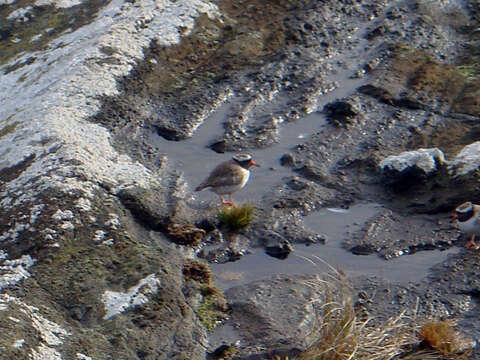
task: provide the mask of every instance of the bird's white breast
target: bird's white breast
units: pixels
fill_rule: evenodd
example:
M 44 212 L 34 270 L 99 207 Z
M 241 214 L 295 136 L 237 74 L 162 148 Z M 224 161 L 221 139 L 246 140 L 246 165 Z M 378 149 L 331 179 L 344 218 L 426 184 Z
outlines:
M 243 179 L 239 186 L 239 188 L 243 188 L 245 186 L 249 179 L 250 175 L 250 171 L 246 169 L 242 168 L 243 175 Z
M 472 216 L 469 220 L 463 222 L 457 221 L 458 226 L 461 231 L 467 234 L 475 234 L 479 233 L 480 235 L 480 225 L 478 221 L 477 220 L 476 216 Z

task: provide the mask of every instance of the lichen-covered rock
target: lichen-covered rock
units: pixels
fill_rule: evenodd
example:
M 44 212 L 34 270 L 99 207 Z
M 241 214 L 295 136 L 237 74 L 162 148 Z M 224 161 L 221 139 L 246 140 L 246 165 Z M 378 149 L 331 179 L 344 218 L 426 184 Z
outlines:
M 214 17 L 218 8 L 212 3 L 200 1 L 173 3 L 167 1 L 113 2 L 37 1 L 32 9 L 25 3 L 3 1 L 0 13 L 0 100 L 2 104 L 0 111 L 0 202 L 2 210 L 0 218 L 0 285 L 3 297 L 0 301 L 1 330 L 0 335 L 0 358 L 63 359 L 112 359 L 166 358 L 204 359 L 206 332 L 196 313 L 197 293 L 185 294 L 181 291 L 185 281 L 182 269 L 185 254 L 171 247 L 171 242 L 162 235 L 142 227 L 127 206 L 126 189 L 144 189 L 143 199 L 150 200 L 157 187 L 158 200 L 170 204 L 157 212 L 159 220 L 180 213 L 184 188 L 180 179 L 165 168 L 154 168 L 151 163 L 142 164 L 114 147 L 112 135 L 106 128 L 86 120 L 100 109 L 100 96 L 118 94 L 117 80 L 132 70 L 132 65 L 144 57 L 143 48 L 155 40 L 167 45 L 180 41 L 179 28 L 186 32 L 194 26 L 195 20 L 201 13 Z M 128 198 L 141 203 L 142 196 L 139 191 Z
M 383 180 L 387 185 L 392 186 L 395 190 L 400 191 L 407 189 L 412 186 L 423 182 L 428 178 L 439 172 L 442 167 L 445 166 L 445 158 L 442 150 L 436 149 L 421 149 L 414 151 L 404 152 L 398 155 L 393 155 L 386 158 L 380 162 L 379 166 L 382 174 Z
M 449 164 L 449 170 L 452 176 L 456 178 L 469 177 L 475 177 L 479 176 L 480 172 L 480 142 L 475 142 L 471 144 L 464 147 Z

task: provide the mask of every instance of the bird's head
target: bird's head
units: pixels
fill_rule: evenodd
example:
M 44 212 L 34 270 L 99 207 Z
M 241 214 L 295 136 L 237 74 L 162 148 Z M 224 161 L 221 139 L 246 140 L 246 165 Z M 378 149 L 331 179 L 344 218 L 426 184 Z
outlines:
M 256 166 L 259 167 L 260 165 L 253 160 L 251 155 L 249 154 L 238 154 L 234 156 L 233 155 L 233 160 L 239 164 L 241 166 L 246 169 L 248 169 L 252 166 Z
M 461 222 L 463 221 L 467 221 L 469 219 L 473 216 L 474 208 L 472 203 L 470 202 L 465 202 L 460 205 L 456 208 L 454 213 L 452 216 L 452 220 L 457 220 Z

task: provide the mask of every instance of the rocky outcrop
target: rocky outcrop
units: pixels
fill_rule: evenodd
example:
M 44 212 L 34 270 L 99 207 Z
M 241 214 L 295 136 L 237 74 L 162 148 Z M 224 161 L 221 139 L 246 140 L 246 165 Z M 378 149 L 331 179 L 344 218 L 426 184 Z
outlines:
M 1 316 L 5 331 L 0 335 L 1 358 L 69 359 L 78 358 L 106 358 L 129 359 L 148 358 L 203 359 L 207 333 L 196 313 L 200 291 L 184 294 L 182 290 L 196 282 L 185 278 L 182 272 L 185 255 L 172 248 L 164 236 L 139 226 L 126 203 L 128 189 L 154 193 L 154 184 L 169 180 L 168 170 L 153 170 L 112 147 L 112 134 L 104 127 L 86 120 L 100 109 L 100 96 L 118 94 L 117 79 L 131 70 L 133 65 L 143 57 L 143 48 L 155 40 L 170 44 L 180 41 L 179 27 L 185 30 L 193 28 L 195 17 L 207 13 L 214 18 L 217 6 L 199 1 L 185 3 L 113 1 L 99 4 L 61 1 L 37 2 L 32 6 L 12 1 L 0 4 L 1 36 L 0 126 L 0 201 L 2 210 L 0 217 Z M 157 195 L 157 199 L 173 204 L 158 213 L 160 219 L 165 219 L 173 209 L 177 198 L 165 188 L 166 195 Z M 54 15 L 62 12 L 69 26 L 53 23 Z M 27 38 L 27 31 L 39 35 L 34 39 Z

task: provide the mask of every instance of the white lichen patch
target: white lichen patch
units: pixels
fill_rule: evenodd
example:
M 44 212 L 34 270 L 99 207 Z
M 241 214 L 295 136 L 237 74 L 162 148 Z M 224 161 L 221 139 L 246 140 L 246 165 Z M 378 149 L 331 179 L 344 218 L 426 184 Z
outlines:
M 9 20 L 15 20 L 19 22 L 25 22 L 29 20 L 29 16 L 32 16 L 30 11 L 34 10 L 32 6 L 29 6 L 25 8 L 20 8 L 16 10 L 9 14 L 10 15 L 6 18 Z
M 114 213 L 110 213 L 109 215 L 110 219 L 105 222 L 105 226 L 109 227 L 110 229 L 114 230 L 118 229 L 118 228 L 120 224 L 120 220 L 118 215 Z
M 24 339 L 20 339 L 16 341 L 15 341 L 12 346 L 15 348 L 20 348 L 24 345 L 25 341 Z
M 59 226 L 64 230 L 73 230 L 75 227 L 73 223 L 69 221 L 66 221 L 64 222 Z
M 20 258 L 13 260 L 6 260 L 5 256 L 0 262 L 0 289 L 3 289 L 14 284 L 15 284 L 24 279 L 30 277 L 30 273 L 27 271 L 35 262 L 30 255 L 25 255 Z
M 9 230 L 1 235 L 0 236 L 0 242 L 7 240 L 15 241 L 17 238 L 20 232 L 24 231 L 26 228 L 26 224 L 20 223 L 21 222 L 16 222 L 14 227 L 9 229 Z
M 42 34 L 38 34 L 34 36 L 29 40 L 32 42 L 39 41 L 43 36 Z
M 412 167 L 416 167 L 421 170 L 426 174 L 430 174 L 437 170 L 437 166 L 445 163 L 445 158 L 443 152 L 436 148 L 431 149 L 419 149 L 415 151 L 402 152 L 398 155 L 390 156 L 381 161 L 380 166 L 382 170 L 388 169 L 400 172 Z
M 160 285 L 160 281 L 155 274 L 151 274 L 140 281 L 138 285 L 132 287 L 126 292 L 105 291 L 102 297 L 102 300 L 105 306 L 105 313 L 104 319 L 107 320 L 121 313 L 129 308 L 149 302 L 147 295 L 152 294 L 157 292 Z
M 76 356 L 77 360 L 93 360 L 92 358 L 83 354 L 79 353 L 77 353 Z
M 87 212 L 91 210 L 92 209 L 91 202 L 88 198 L 86 198 L 82 197 L 77 200 L 75 206 L 77 208 L 81 211 L 83 212 Z
M 63 211 L 60 209 L 58 209 L 52 217 L 57 221 L 65 220 L 69 220 L 73 219 L 74 215 L 72 211 L 68 210 Z
M 37 204 L 33 206 L 32 207 L 30 211 L 30 221 L 29 219 L 30 224 L 31 224 L 35 223 L 40 215 L 41 215 L 42 211 L 45 207 L 45 205 L 43 204 Z
M 58 232 L 50 228 L 45 228 L 47 229 L 43 229 L 40 233 L 45 236 L 44 237 L 44 238 L 47 243 L 52 241 L 56 239 L 58 235 Z
M 31 358 L 33 360 L 62 360 L 62 357 L 60 353 L 56 350 L 43 344 L 40 344 L 36 349 L 32 349 Z
M 466 146 L 459 153 L 450 164 L 449 171 L 455 176 L 464 176 L 476 171 L 480 171 L 480 141 Z
M 33 327 L 39 331 L 41 335 L 42 340 L 47 344 L 53 346 L 57 346 L 62 344 L 62 340 L 64 336 L 70 335 L 68 332 L 57 324 L 43 317 L 36 312 L 30 314 L 32 321 Z
M 78 5 L 82 3 L 82 1 L 78 0 L 36 0 L 35 3 L 36 6 L 45 6 L 52 5 L 56 7 L 57 8 L 67 8 L 72 7 Z
M 28 325 L 27 321 L 30 321 L 31 327 L 39 333 L 41 342 L 37 348 L 32 350 L 32 359 L 61 359 L 60 354 L 52 347 L 62 345 L 64 337 L 71 335 L 59 325 L 47 319 L 40 313 L 40 309 L 36 307 L 28 305 L 18 298 L 5 294 L 0 294 L 0 309 L 15 312 L 24 316 L 23 323 L 24 327 Z
M 103 240 L 105 238 L 106 234 L 107 233 L 103 230 L 97 230 L 95 233 L 94 239 L 92 239 L 96 242 L 99 242 Z
M 110 238 L 111 239 L 108 239 L 104 241 L 103 241 L 101 245 L 108 246 L 110 246 L 114 244 L 114 239 Z

